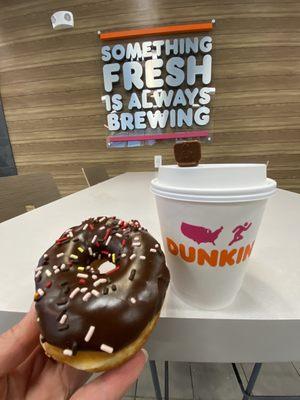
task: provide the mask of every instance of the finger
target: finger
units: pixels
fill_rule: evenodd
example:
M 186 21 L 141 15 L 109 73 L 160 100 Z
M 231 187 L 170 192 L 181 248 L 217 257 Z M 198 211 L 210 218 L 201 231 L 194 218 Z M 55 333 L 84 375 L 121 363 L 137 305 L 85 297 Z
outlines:
M 18 371 L 21 376 L 28 376 L 28 380 L 33 381 L 39 380 L 40 384 L 42 380 L 46 381 L 55 382 L 55 381 L 60 382 L 60 386 L 64 389 L 65 393 L 68 397 L 72 394 L 88 380 L 91 375 L 92 374 L 85 371 L 75 369 L 65 364 L 58 363 L 54 360 L 47 357 L 44 352 L 43 348 L 42 348 L 39 343 L 23 363 L 18 366 Z
M 148 358 L 147 352 L 143 349 L 127 362 L 121 366 L 100 376 L 90 383 L 80 389 L 72 396 L 71 400 L 119 400 L 127 392 L 131 385 L 135 382 L 142 371 Z
M 92 374 L 88 372 L 76 369 L 73 368 L 67 365 L 64 365 L 62 369 L 61 379 L 62 379 L 64 386 L 68 388 L 68 395 L 70 396 L 88 380 Z
M 18 372 L 19 372 L 21 376 L 29 376 L 34 377 L 42 373 L 43 369 L 46 365 L 47 358 L 44 353 L 43 349 L 39 343 L 37 343 L 35 348 L 34 348 L 30 354 L 23 362 L 18 365 Z
M 0 376 L 10 371 L 15 368 L 27 358 L 36 346 L 38 342 L 39 332 L 34 306 L 33 304 L 31 308 L 25 317 L 16 325 L 0 336 Z
M 45 354 L 41 346 L 37 346 L 28 358 L 17 369 L 19 376 L 26 380 L 27 394 L 28 399 L 69 399 L 72 394 L 87 381 L 91 374 L 84 371 L 77 370 L 64 364 L 61 364 L 52 359 L 48 358 Z

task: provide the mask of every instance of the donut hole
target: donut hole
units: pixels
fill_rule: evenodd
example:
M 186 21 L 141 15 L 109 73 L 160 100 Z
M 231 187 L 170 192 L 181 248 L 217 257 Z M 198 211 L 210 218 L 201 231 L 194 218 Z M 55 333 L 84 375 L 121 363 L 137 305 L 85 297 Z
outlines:
M 115 264 L 111 263 L 113 262 L 106 261 L 102 263 L 98 266 L 98 271 L 102 274 L 106 274 L 112 271 L 116 268 Z

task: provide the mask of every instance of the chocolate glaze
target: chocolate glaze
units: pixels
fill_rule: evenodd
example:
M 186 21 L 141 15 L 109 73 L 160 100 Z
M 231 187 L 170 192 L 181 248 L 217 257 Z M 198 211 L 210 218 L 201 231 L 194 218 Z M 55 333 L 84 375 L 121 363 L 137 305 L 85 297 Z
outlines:
M 40 327 L 43 340 L 60 348 L 73 350 L 73 355 L 80 350 L 99 351 L 102 344 L 112 347 L 114 352 L 121 349 L 135 340 L 154 316 L 160 311 L 169 282 L 169 272 L 166 266 L 164 254 L 156 240 L 134 220 L 127 223 L 113 217 L 101 217 L 89 219 L 65 232 L 46 252 L 39 261 L 35 276 L 36 288 L 35 298 Z M 95 265 L 107 261 L 114 261 L 115 269 L 106 273 L 101 273 L 101 268 Z M 91 325 L 96 327 L 90 341 L 85 342 L 85 337 Z M 101 278 L 107 280 L 95 287 L 95 283 Z M 83 290 L 70 298 L 77 287 Z

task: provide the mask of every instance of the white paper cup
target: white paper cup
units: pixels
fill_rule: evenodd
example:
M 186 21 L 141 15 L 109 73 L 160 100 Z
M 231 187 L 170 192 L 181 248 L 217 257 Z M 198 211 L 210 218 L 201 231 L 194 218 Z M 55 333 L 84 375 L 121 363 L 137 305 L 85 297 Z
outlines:
M 151 182 L 151 188 L 155 196 L 168 267 L 170 268 L 172 285 L 177 293 L 183 300 L 200 308 L 209 309 L 219 309 L 227 306 L 233 301 L 241 287 L 245 275 L 247 262 L 252 252 L 258 230 L 267 200 L 276 191 L 276 181 L 266 178 L 266 166 L 262 164 L 202 164 L 197 167 L 183 168 L 173 165 L 160 167 L 157 178 Z

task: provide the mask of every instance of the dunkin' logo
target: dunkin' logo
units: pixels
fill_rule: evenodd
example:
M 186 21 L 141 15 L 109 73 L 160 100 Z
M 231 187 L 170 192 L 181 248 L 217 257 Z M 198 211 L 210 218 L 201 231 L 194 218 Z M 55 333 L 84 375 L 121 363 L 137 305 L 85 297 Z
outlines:
M 244 238 L 243 233 L 247 231 L 251 226 L 252 222 L 244 222 L 246 223 L 236 226 L 232 231 L 233 236 L 228 244 L 229 248 L 218 250 L 214 249 L 210 251 L 200 247 L 188 246 L 183 243 L 178 243 L 168 236 L 166 239 L 168 251 L 173 255 L 179 257 L 189 263 L 196 263 L 200 266 L 207 265 L 213 267 L 218 267 L 233 266 L 242 262 L 249 258 L 251 254 L 254 245 L 254 241 L 245 246 L 235 247 L 232 245 Z M 222 226 L 214 230 L 201 226 L 196 226 L 183 222 L 181 225 L 181 231 L 183 235 L 200 245 L 200 244 L 211 243 L 212 245 L 216 245 L 216 241 L 223 231 L 224 227 Z
M 210 229 L 200 226 L 196 226 L 188 224 L 183 222 L 181 225 L 181 231 L 184 235 L 185 236 L 193 240 L 199 244 L 204 243 L 211 243 L 215 246 L 215 241 L 223 230 L 223 226 L 222 226 L 214 231 Z

